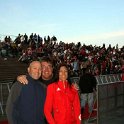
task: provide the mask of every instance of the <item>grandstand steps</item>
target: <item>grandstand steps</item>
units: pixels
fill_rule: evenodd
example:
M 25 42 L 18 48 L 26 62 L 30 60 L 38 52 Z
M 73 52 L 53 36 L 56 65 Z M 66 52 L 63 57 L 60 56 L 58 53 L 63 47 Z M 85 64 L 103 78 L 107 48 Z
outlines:
M 27 64 L 23 63 L 20 63 L 18 60 L 18 58 L 9 58 L 6 60 L 3 59 L 5 58 L 0 58 L 0 81 L 3 81 L 9 79 L 15 79 L 16 76 L 21 74 L 25 74 L 27 71 Z
M 18 60 L 18 58 L 7 58 L 7 60 L 3 58 L 0 58 L 0 103 L 2 104 L 3 114 L 1 110 L 0 111 L 0 116 L 2 116 L 6 115 L 5 112 L 6 103 L 10 89 L 11 86 L 13 82 L 16 78 L 17 76 L 21 74 L 25 74 L 27 71 L 27 67 L 28 65 L 24 63 L 20 63 Z

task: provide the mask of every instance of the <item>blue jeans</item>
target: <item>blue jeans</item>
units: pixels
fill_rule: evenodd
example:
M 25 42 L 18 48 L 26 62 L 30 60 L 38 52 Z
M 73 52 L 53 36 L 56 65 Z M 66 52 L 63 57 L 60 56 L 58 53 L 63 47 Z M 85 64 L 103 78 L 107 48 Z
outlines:
M 81 97 L 80 95 L 81 99 L 81 108 L 85 108 L 86 103 L 88 103 L 89 111 L 89 113 L 91 113 L 93 109 L 93 104 L 94 98 L 93 100 L 94 96 L 94 93 L 81 93 Z

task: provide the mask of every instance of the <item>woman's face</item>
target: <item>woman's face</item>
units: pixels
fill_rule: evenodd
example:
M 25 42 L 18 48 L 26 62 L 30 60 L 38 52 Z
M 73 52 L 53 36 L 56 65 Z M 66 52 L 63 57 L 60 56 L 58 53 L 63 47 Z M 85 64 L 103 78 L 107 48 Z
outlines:
M 64 81 L 66 81 L 68 77 L 68 71 L 66 67 L 65 66 L 61 66 L 59 72 L 59 80 Z

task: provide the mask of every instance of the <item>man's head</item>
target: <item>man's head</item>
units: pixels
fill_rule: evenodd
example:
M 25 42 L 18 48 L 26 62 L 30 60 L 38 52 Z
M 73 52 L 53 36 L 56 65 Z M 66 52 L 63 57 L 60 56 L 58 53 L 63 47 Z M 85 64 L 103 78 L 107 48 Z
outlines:
M 35 61 L 31 62 L 28 68 L 28 72 L 30 76 L 34 79 L 36 79 L 36 80 L 40 78 L 41 74 L 41 63 L 38 61 Z
M 42 75 L 42 79 L 45 80 L 50 80 L 53 76 L 53 65 L 52 60 L 48 57 L 44 57 L 44 59 L 43 57 L 41 61 Z
M 91 71 L 90 67 L 87 67 L 85 70 L 85 74 L 86 74 L 89 73 L 87 74 L 91 73 Z

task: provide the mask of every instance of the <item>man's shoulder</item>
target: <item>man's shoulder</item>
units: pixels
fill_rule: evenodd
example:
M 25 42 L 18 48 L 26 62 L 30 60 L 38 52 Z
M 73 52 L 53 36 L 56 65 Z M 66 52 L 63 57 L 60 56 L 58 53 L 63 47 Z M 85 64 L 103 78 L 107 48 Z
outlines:
M 23 84 L 20 84 L 22 83 L 17 81 L 13 84 L 12 84 L 11 88 L 18 88 L 23 86 Z
M 14 92 L 15 95 L 20 93 L 22 89 L 23 86 L 20 82 L 16 81 L 11 87 L 11 91 L 9 91 L 13 94 Z

